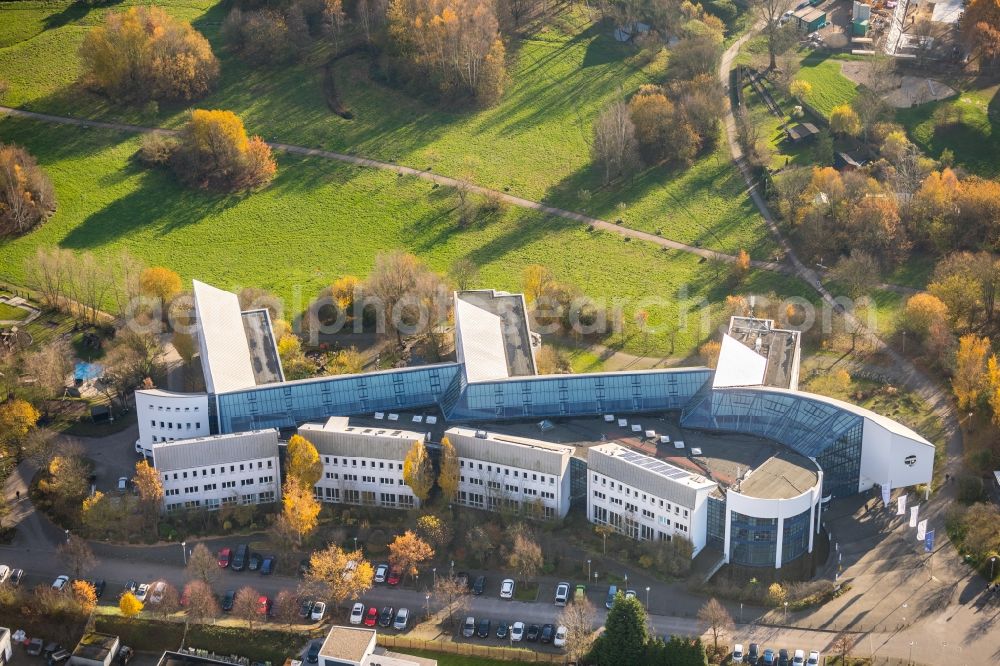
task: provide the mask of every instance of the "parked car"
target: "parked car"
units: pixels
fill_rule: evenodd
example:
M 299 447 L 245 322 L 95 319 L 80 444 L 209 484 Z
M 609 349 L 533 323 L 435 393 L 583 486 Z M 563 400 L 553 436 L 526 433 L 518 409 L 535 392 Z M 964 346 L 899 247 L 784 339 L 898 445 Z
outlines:
M 247 561 L 249 554 L 249 546 L 246 544 L 239 544 L 236 548 L 231 561 L 230 568 L 235 571 L 242 571 L 247 565 Z
M 24 573 L 23 569 L 18 568 L 12 570 L 9 580 L 10 584 L 15 587 L 19 585 L 23 577 Z
M 152 604 L 157 604 L 161 602 L 166 591 L 166 581 L 156 581 L 149 590 L 149 602 Z
M 259 553 L 254 553 L 249 556 L 248 561 L 247 567 L 249 571 L 256 571 L 261 568 L 262 561 L 262 557 Z
M 235 595 L 236 594 L 235 590 L 228 590 L 224 593 L 222 601 L 221 607 L 224 612 L 228 612 L 232 611 L 234 605 Z
M 392 625 L 395 630 L 399 631 L 403 631 L 407 628 L 409 616 L 409 610 L 406 608 L 402 608 L 397 611 Z
M 500 598 L 505 599 L 510 599 L 513 597 L 515 586 L 515 581 L 512 579 L 504 579 L 502 582 L 500 592 Z
M 746 662 L 752 665 L 756 665 L 760 656 L 760 652 L 759 645 L 755 643 L 750 643 L 747 652 L 746 658 Z
M 386 579 L 387 584 L 391 586 L 396 586 L 400 583 L 402 575 L 402 571 L 397 568 L 391 568 Z
M 128 580 L 124 585 L 121 594 L 128 592 L 135 594 L 138 587 L 138 584 L 133 580 Z
M 820 657 L 820 653 L 817 651 L 811 651 L 807 660 L 806 663 L 807 666 L 817 666 L 819 662 Z
M 100 578 L 96 580 L 86 580 L 85 582 L 89 583 L 94 589 L 95 594 L 96 598 L 100 599 L 103 595 L 106 588 L 106 582 Z
M 310 619 L 315 622 L 321 621 L 324 619 L 326 610 L 326 603 L 322 601 L 316 601 L 313 605 L 310 615 Z
M 271 613 L 272 603 L 271 599 L 265 595 L 260 595 L 258 599 L 258 613 L 265 618 Z
M 540 643 L 551 643 L 554 637 L 555 629 L 554 624 L 544 624 L 541 630 L 540 637 Z
M 781 648 L 778 653 L 778 666 L 789 666 L 790 661 L 787 649 Z
M 586 597 L 586 586 L 582 584 L 579 584 L 575 586 L 574 601 L 583 601 Z
M 47 666 L 54 666 L 67 660 L 72 655 L 69 651 L 63 648 L 60 648 L 50 654 L 47 660 Z
M 60 591 L 66 588 L 69 582 L 69 577 L 65 575 L 59 575 L 52 584 L 52 588 Z
M 374 607 L 370 607 L 367 612 L 364 621 L 364 626 L 372 627 L 376 625 L 378 620 L 378 610 Z
M 323 640 L 316 640 L 311 642 L 306 654 L 306 661 L 313 664 L 318 663 L 318 659 L 319 653 L 322 647 Z
M 570 587 L 568 583 L 562 582 L 557 585 L 555 596 L 555 605 L 560 606 L 565 606 L 568 602 Z
M 738 643 L 734 645 L 734 649 L 732 654 L 731 663 L 743 663 L 745 656 L 742 644 Z
M 353 605 L 349 618 L 350 624 L 355 625 L 360 625 L 364 618 L 365 607 L 362 603 L 358 602 Z
M 26 654 L 33 656 L 39 656 L 41 653 L 44 646 L 44 641 L 40 638 L 32 638 L 28 643 L 26 647 Z
M 127 666 L 128 662 L 131 660 L 134 655 L 134 651 L 131 647 L 123 645 L 119 648 L 118 653 L 118 662 L 119 666 Z
M 481 618 L 478 623 L 476 634 L 480 638 L 488 638 L 490 635 L 491 624 L 491 620 L 487 618 Z
M 260 571 L 261 575 L 269 575 L 273 573 L 275 568 L 276 560 L 275 556 L 269 556 L 264 558 L 262 562 L 260 567 Z
M 466 638 L 470 638 L 474 636 L 476 628 L 475 618 L 471 616 L 468 616 L 465 621 L 463 625 L 462 635 Z
M 472 586 L 472 593 L 475 595 L 480 595 L 484 592 L 486 581 L 486 577 L 481 575 L 476 578 Z
M 11 568 L 7 565 L 0 565 L 0 584 L 5 583 L 10 576 L 11 572 Z
M 617 585 L 611 585 L 608 592 L 606 599 L 606 608 L 611 609 L 618 591 Z
M 387 576 L 389 572 L 389 566 L 385 563 L 377 565 L 374 574 L 374 583 L 385 583 Z
M 127 491 L 129 485 L 129 481 L 128 477 L 119 477 L 117 484 L 117 490 L 123 493 Z
M 625 591 L 624 596 L 627 599 L 632 599 L 636 598 L 637 595 L 635 590 L 630 589 Z
M 222 549 L 219 551 L 217 560 L 220 568 L 229 568 L 232 557 L 232 549 L 227 547 Z
M 496 637 L 499 639 L 506 639 L 509 633 L 510 629 L 508 623 L 504 621 L 499 621 L 497 625 Z
M 514 642 L 519 642 L 523 640 L 525 632 L 525 623 L 517 621 L 511 625 L 510 634 L 510 640 Z
M 799 649 L 794 651 L 792 666 L 804 666 L 805 662 L 805 654 L 803 650 Z
M 763 652 L 763 660 L 762 662 L 764 666 L 776 666 L 776 654 L 773 649 L 767 648 Z
M 394 615 L 394 608 L 390 606 L 386 606 L 382 608 L 379 618 L 379 625 L 387 629 L 392 623 Z
M 138 585 L 134 594 L 138 601 L 145 602 L 150 588 L 149 584 L 142 583 Z
M 563 626 L 559 626 L 556 631 L 555 636 L 553 640 L 553 645 L 557 647 L 564 647 L 566 644 L 566 642 L 568 631 L 567 627 Z
M 539 636 L 540 630 L 539 626 L 531 623 L 528 627 L 525 633 L 525 640 L 532 642 L 537 641 Z

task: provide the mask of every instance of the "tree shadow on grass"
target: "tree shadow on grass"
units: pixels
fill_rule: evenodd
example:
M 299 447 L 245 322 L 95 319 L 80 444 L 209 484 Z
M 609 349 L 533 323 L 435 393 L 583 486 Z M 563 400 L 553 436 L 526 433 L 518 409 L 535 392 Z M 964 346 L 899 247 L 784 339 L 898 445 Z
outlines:
M 87 16 L 95 7 L 86 2 L 74 1 L 65 6 L 61 11 L 54 12 L 45 17 L 43 24 L 45 30 L 51 30 L 56 29 L 77 21 Z M 109 5 L 113 3 L 106 3 Z
M 215 215 L 240 202 L 245 195 L 221 194 L 184 188 L 176 182 L 173 175 L 165 171 L 149 171 L 133 162 L 124 171 L 123 177 L 134 176 L 143 170 L 138 187 L 89 216 L 71 230 L 61 243 L 63 247 L 79 250 L 98 248 L 119 239 L 127 237 L 134 232 L 151 227 L 157 228 L 159 236 L 165 236 L 182 227 L 197 223 L 209 216 Z

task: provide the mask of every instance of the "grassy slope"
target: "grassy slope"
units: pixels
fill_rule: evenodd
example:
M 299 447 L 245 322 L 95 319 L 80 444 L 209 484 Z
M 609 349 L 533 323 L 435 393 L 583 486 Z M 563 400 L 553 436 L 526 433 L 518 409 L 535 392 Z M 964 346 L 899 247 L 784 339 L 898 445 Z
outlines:
M 912 140 L 933 157 L 938 158 L 945 148 L 951 149 L 955 157 L 955 163 L 980 176 L 992 178 L 1000 176 L 1000 161 L 997 157 L 1000 151 L 1000 86 L 994 85 L 964 92 L 947 100 L 925 104 L 909 109 L 899 109 L 896 120 L 906 127 Z M 953 125 L 939 129 L 935 129 L 934 114 L 941 107 L 951 107 L 958 115 L 958 121 Z
M 858 85 L 841 74 L 840 60 L 824 53 L 814 52 L 803 58 L 797 78 L 807 81 L 812 84 L 812 90 L 805 100 L 818 111 L 828 117 L 833 108 L 838 105 L 850 103 L 857 94 Z
M 643 68 L 632 63 L 629 50 L 592 27 L 580 11 L 563 11 L 550 26 L 534 32 L 517 47 L 511 88 L 500 104 L 487 110 L 448 113 L 369 79 L 367 61 L 360 55 L 337 63 L 337 87 L 356 119 L 344 120 L 328 112 L 322 96 L 320 67 L 330 50 L 318 45 L 299 65 L 253 71 L 223 48 L 217 31 L 225 11 L 207 0 L 188 3 L 164 2 L 171 13 L 190 20 L 210 39 L 223 64 L 219 88 L 197 106 L 233 109 L 243 117 L 249 129 L 270 139 L 360 154 L 469 178 L 478 183 L 604 217 L 621 218 L 627 224 L 679 240 L 733 252 L 742 247 L 763 258 L 774 249 L 759 216 L 744 195 L 722 146 L 681 174 L 653 168 L 629 182 L 605 189 L 589 166 L 590 134 L 594 116 L 612 99 L 654 79 L 663 66 L 662 58 Z M 175 126 L 183 119 L 183 108 L 116 109 L 76 86 L 80 71 L 76 52 L 87 28 L 99 21 L 104 10 L 83 11 L 61 2 L 31 5 L 36 11 L 14 11 L 0 4 L 0 23 L 10 26 L 0 39 L 31 38 L 0 51 L 0 77 L 11 84 L 6 104 L 56 113 L 120 119 L 139 123 Z M 58 27 L 36 34 L 47 23 Z
M 442 271 L 458 257 L 469 256 L 481 267 L 480 285 L 518 290 L 522 268 L 531 263 L 547 264 L 559 278 L 581 286 L 594 298 L 627 298 L 626 313 L 634 311 L 634 303 L 653 294 L 671 303 L 648 305 L 653 345 L 666 346 L 665 322 L 677 319 L 676 295 L 686 290 L 685 307 L 703 299 L 717 303 L 728 293 L 708 267 L 689 254 L 659 251 L 649 244 L 627 241 L 608 232 L 589 233 L 583 225 L 511 208 L 499 217 L 463 230 L 457 229 L 454 194 L 423 181 L 316 159 L 279 155 L 279 176 L 267 190 L 245 197 L 228 197 L 181 190 L 167 173 L 142 169 L 131 160 L 139 140 L 108 131 L 49 126 L 32 121 L 0 118 L 0 137 L 26 145 L 52 177 L 61 201 L 56 215 L 40 229 L 24 237 L 0 244 L 0 266 L 16 280 L 22 277 L 24 260 L 41 243 L 104 254 L 124 247 L 150 263 L 171 266 L 187 279 L 200 278 L 228 288 L 250 285 L 276 290 L 296 313 L 317 290 L 345 272 L 365 276 L 377 252 L 403 246 Z M 811 296 L 805 285 L 768 273 L 754 273 L 745 289 Z M 697 317 L 691 316 L 692 327 L 677 334 L 676 353 L 689 354 L 709 332 L 696 330 Z

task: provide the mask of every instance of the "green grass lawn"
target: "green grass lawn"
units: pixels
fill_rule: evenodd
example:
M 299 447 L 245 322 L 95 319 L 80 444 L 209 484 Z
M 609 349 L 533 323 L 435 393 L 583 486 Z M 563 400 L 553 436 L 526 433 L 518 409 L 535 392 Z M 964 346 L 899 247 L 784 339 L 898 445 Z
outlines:
M 956 164 L 980 176 L 991 178 L 1000 175 L 1000 161 L 997 157 L 1000 152 L 1000 84 L 966 91 L 948 99 L 897 111 L 895 119 L 906 127 L 911 139 L 932 157 L 939 158 L 943 150 L 947 148 L 953 152 Z M 952 116 L 952 122 L 939 127 L 934 118 L 938 111 Z
M 698 257 L 624 239 L 610 232 L 591 232 L 578 223 L 514 208 L 463 229 L 457 225 L 455 193 L 425 181 L 319 159 L 278 154 L 279 175 L 269 188 L 249 196 L 224 196 L 181 189 L 169 173 L 144 169 L 132 159 L 140 140 L 111 131 L 54 126 L 23 119 L 0 118 L 0 136 L 26 146 L 52 177 L 60 202 L 56 215 L 30 235 L 0 243 L 0 265 L 15 283 L 24 279 L 24 262 L 39 244 L 53 244 L 103 255 L 124 248 L 147 262 L 172 267 L 187 280 L 198 278 L 228 289 L 249 285 L 275 290 L 295 315 L 322 288 L 344 273 L 366 276 L 376 253 L 399 247 L 417 254 L 441 272 L 459 257 L 469 257 L 481 268 L 477 285 L 517 291 L 524 266 L 534 263 L 546 264 L 559 279 L 579 286 L 591 297 L 607 300 L 623 298 L 627 321 L 640 305 L 649 312 L 650 344 L 654 350 L 668 346 L 668 322 L 688 321 L 676 335 L 676 354 L 690 354 L 710 332 L 700 327 L 700 302 L 719 304 L 729 292 L 715 268 Z M 806 285 L 775 274 L 755 271 L 740 291 L 813 297 Z M 627 346 L 642 344 L 638 336 L 630 337 Z
M 20 321 L 24 319 L 29 315 L 28 311 L 22 308 L 9 305 L 5 303 L 0 303 L 0 321 Z
M 806 98 L 807 102 L 819 112 L 828 117 L 834 107 L 843 104 L 849 104 L 857 94 L 858 85 L 843 75 L 840 66 L 842 57 L 833 57 L 828 53 L 813 52 L 803 58 L 800 69 L 796 77 L 812 84 L 812 91 Z
M 512 85 L 501 102 L 493 108 L 450 113 L 371 79 L 367 56 L 357 55 L 338 62 L 335 75 L 339 93 L 356 118 L 342 120 L 327 110 L 321 88 L 321 66 L 331 49 L 318 43 L 299 64 L 277 68 L 253 69 L 225 49 L 218 32 L 225 8 L 208 0 L 164 1 L 168 12 L 191 21 L 210 40 L 223 65 L 219 88 L 196 106 L 232 109 L 241 115 L 250 131 L 274 140 L 364 155 L 467 178 L 476 183 L 603 217 L 620 218 L 626 224 L 684 242 L 695 243 L 733 253 L 741 247 L 764 259 L 775 249 L 763 223 L 746 196 L 721 142 L 685 172 L 651 169 L 626 182 L 605 187 L 590 166 L 591 124 L 601 108 L 661 75 L 665 54 L 645 66 L 636 65 L 631 47 L 619 44 L 591 24 L 583 12 L 569 7 L 513 47 Z M 61 2 L 0 4 L 0 42 L 11 45 L 0 50 L 0 78 L 9 82 L 8 105 L 61 114 L 123 120 L 150 125 L 176 126 L 182 121 L 184 108 L 162 106 L 157 110 L 113 107 L 99 97 L 80 89 L 77 50 L 86 30 L 100 21 L 106 9 L 91 9 Z

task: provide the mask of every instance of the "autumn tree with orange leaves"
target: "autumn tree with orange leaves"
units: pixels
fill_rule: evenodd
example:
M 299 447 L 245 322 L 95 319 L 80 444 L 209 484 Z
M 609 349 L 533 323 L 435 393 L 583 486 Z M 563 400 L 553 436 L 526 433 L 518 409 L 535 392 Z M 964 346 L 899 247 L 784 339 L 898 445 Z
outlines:
M 991 62 L 1000 58 L 1000 4 L 995 0 L 970 0 L 966 5 L 961 23 L 963 39 L 967 47 L 981 66 L 983 62 Z
M 393 0 L 389 9 L 389 34 L 413 82 L 425 77 L 442 97 L 448 99 L 473 98 L 478 104 L 489 105 L 498 101 L 507 85 L 506 52 L 503 42 L 498 36 L 498 22 L 493 3 L 488 0 Z
M 278 169 L 270 148 L 259 136 L 248 137 L 241 119 L 229 110 L 193 110 L 187 122 L 180 132 L 180 138 L 169 160 L 180 180 L 192 186 L 224 190 L 243 190 L 260 188 L 272 180 Z
M 397 536 L 389 546 L 389 561 L 392 566 L 399 569 L 406 575 L 412 576 L 418 573 L 417 565 L 433 557 L 435 552 L 433 548 L 413 532 L 408 530 L 403 534 Z

